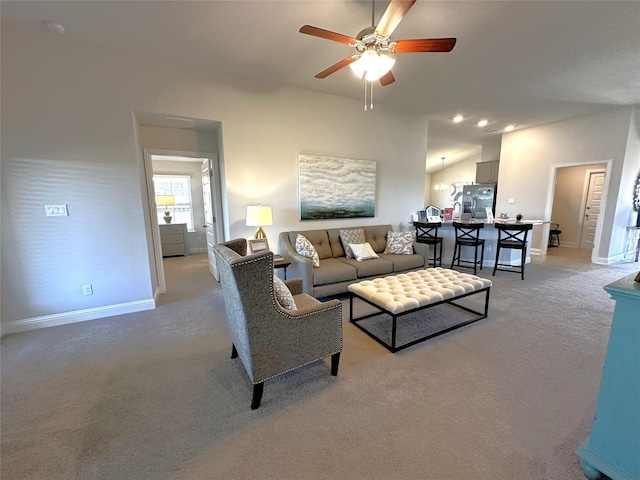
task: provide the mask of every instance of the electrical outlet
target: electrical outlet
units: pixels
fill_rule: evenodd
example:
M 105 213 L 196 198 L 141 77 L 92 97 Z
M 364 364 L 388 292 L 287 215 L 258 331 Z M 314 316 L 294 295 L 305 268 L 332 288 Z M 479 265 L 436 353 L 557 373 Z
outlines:
M 508 204 L 515 204 L 515 198 L 513 197 L 509 197 L 508 200 Z
M 85 295 L 92 295 L 93 293 L 92 285 L 90 284 L 86 285 L 83 285 L 82 287 L 84 296 Z

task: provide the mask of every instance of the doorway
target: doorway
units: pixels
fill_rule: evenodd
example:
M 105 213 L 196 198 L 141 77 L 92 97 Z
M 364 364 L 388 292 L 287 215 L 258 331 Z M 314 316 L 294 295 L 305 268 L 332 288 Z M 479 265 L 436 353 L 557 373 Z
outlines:
M 554 187 L 551 193 L 553 197 L 550 221 L 559 224 L 561 248 L 550 249 L 546 252 L 560 257 L 563 253 L 573 255 L 577 254 L 567 249 L 581 249 L 586 252 L 581 258 L 590 258 L 592 263 L 596 263 L 601 229 L 601 217 L 600 212 L 603 207 L 604 199 L 603 193 L 606 187 L 606 171 L 609 165 L 605 162 L 594 164 L 583 164 L 554 167 Z
M 218 281 L 212 247 L 222 238 L 222 226 L 221 189 L 218 157 L 217 153 L 193 152 L 183 152 L 143 149 L 148 193 L 151 207 L 151 226 L 153 241 L 158 294 L 166 293 L 167 289 L 164 265 L 163 247 L 159 227 L 162 222 L 155 209 L 156 201 L 154 191 L 154 176 L 188 177 L 191 191 L 191 219 L 183 220 L 187 225 L 184 246 L 186 254 L 195 253 L 207 253 L 210 274 Z

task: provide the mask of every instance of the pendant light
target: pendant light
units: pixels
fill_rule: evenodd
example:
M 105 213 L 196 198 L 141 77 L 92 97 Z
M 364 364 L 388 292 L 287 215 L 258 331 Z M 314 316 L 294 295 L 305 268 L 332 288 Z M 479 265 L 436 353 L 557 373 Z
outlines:
M 444 156 L 440 158 L 442 163 L 441 170 L 441 179 L 440 183 L 435 185 L 435 190 L 439 192 L 443 192 L 446 190 L 446 186 L 444 183 L 443 178 L 444 162 L 445 158 Z

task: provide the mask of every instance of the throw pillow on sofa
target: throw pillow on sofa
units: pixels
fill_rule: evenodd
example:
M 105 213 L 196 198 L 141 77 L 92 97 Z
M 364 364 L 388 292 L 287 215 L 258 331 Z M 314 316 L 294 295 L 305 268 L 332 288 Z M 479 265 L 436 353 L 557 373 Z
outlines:
M 348 244 L 355 257 L 357 261 L 362 261 L 376 258 L 380 258 L 379 257 L 368 242 L 361 244 Z
M 296 238 L 295 247 L 297 253 L 308 258 L 312 258 L 312 265 L 316 268 L 320 266 L 320 262 L 318 254 L 315 248 L 307 238 L 300 234 L 298 234 Z
M 387 237 L 387 245 L 383 253 L 388 254 L 401 254 L 410 255 L 414 253 L 413 247 L 415 240 L 415 231 L 395 232 L 389 230 Z
M 345 253 L 346 258 L 354 258 L 353 253 L 350 248 L 350 244 L 361 244 L 365 243 L 365 237 L 363 228 L 358 228 L 354 229 L 340 229 L 339 232 L 340 237 Z
M 273 280 L 274 290 L 276 298 L 281 307 L 290 310 L 298 310 L 294 300 L 291 292 L 280 278 L 274 275 Z

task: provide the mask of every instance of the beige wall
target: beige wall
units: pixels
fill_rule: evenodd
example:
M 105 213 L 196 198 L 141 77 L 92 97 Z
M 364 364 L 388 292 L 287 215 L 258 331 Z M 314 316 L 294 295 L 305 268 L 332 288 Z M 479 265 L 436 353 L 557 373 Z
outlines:
M 638 107 L 623 107 L 602 113 L 581 117 L 506 134 L 502 138 L 499 184 L 496 211 L 509 208 L 518 210 L 527 218 L 550 219 L 553 205 L 553 187 L 557 169 L 563 167 L 605 163 L 607 167 L 607 184 L 601 223 L 601 242 L 595 252 L 595 261 L 606 264 L 622 259 L 626 234 L 626 228 L 632 215 L 632 207 L 628 199 L 628 190 L 631 185 L 629 178 L 640 167 L 640 160 L 637 155 L 640 138 L 634 119 L 638 116 Z M 547 238 L 544 231 L 534 232 L 532 246 L 544 251 Z M 514 198 L 516 203 L 508 205 L 508 198 Z
M 245 226 L 246 205 L 260 203 L 273 207 L 274 225 L 266 229 L 275 250 L 280 230 L 388 223 L 398 229 L 407 228 L 411 213 L 423 205 L 428 120 L 425 116 L 401 114 L 377 105 L 374 112 L 363 112 L 361 101 L 274 85 L 221 77 L 213 61 L 211 71 L 154 63 L 150 59 L 98 50 L 87 45 L 74 43 L 71 37 L 51 38 L 45 34 L 24 34 L 3 29 L 2 34 L 2 243 L 12 249 L 2 248 L 2 324 L 4 332 L 113 315 L 152 307 L 157 284 L 153 263 L 149 205 L 144 179 L 142 148 L 146 146 L 180 150 L 179 142 L 148 143 L 145 129 L 137 124 L 135 112 L 153 112 L 220 122 L 221 139 L 217 139 L 225 191 L 225 229 L 229 237 L 251 237 L 254 229 Z M 372 160 L 377 161 L 376 218 L 348 221 L 300 222 L 298 215 L 297 156 L 302 153 Z M 44 218 L 44 204 L 68 204 L 69 218 Z M 94 295 L 82 296 L 82 284 L 94 284 Z

